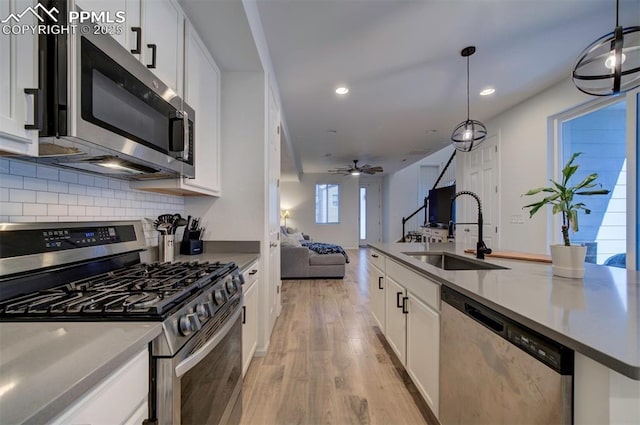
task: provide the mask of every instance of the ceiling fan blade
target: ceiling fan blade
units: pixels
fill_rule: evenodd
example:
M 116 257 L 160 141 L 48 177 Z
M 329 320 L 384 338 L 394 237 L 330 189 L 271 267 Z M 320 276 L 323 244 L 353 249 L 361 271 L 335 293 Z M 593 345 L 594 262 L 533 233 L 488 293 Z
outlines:
M 366 164 L 359 167 L 361 169 L 369 168 L 371 168 L 373 167 L 369 164 Z
M 364 169 L 360 171 L 362 173 L 371 175 L 376 173 L 376 171 L 373 171 L 373 170 L 369 168 L 370 169 Z
M 369 170 L 376 172 L 383 172 L 383 168 L 380 166 L 374 166 L 376 167 L 371 167 Z

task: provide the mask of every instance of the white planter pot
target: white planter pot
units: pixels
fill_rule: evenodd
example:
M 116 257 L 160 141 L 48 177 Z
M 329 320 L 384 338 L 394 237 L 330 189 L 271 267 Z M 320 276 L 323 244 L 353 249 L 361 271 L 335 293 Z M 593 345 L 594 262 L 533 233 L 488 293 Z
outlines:
M 584 274 L 584 265 L 587 247 L 574 245 L 568 246 L 559 244 L 555 245 L 550 245 L 551 254 L 553 266 L 552 266 L 553 274 L 558 276 L 572 278 L 583 278 Z

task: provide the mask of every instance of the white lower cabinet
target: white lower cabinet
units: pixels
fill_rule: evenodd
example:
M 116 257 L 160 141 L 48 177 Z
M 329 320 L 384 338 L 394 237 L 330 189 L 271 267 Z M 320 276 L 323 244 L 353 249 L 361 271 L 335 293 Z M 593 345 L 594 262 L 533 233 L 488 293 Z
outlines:
M 403 308 L 406 304 L 405 298 L 406 294 L 405 288 L 388 276 L 386 276 L 387 287 L 386 296 L 386 306 L 387 318 L 385 338 L 403 365 L 406 365 L 406 315 Z
M 386 298 L 386 285 L 384 273 L 373 264 L 369 264 L 369 284 L 370 306 L 371 312 L 377 325 L 384 334 L 386 331 L 386 310 L 385 306 Z
M 407 349 L 406 369 L 421 394 L 437 417 L 439 402 L 438 398 L 439 390 L 439 351 L 440 329 L 440 316 L 438 312 L 409 292 L 408 294 L 407 335 L 406 343 Z
M 122 366 L 84 395 L 50 424 L 59 425 L 90 424 L 94 425 L 127 424 L 141 423 L 148 415 L 149 369 L 149 351 L 145 348 Z
M 440 298 L 440 285 L 387 257 L 384 272 L 376 267 L 374 261 L 370 261 L 369 275 L 370 301 L 372 313 L 377 318 L 376 311 L 384 307 L 386 320 L 385 327 L 381 327 L 386 340 L 391 347 L 434 414 L 438 416 L 439 402 Z M 378 279 L 384 283 L 384 304 L 381 308 L 377 303 L 376 296 Z
M 256 262 L 248 268 L 245 274 L 245 283 L 243 289 L 244 300 L 243 311 L 242 343 L 243 369 L 243 376 L 245 375 L 257 348 L 258 332 L 258 284 L 259 278 L 258 263 Z

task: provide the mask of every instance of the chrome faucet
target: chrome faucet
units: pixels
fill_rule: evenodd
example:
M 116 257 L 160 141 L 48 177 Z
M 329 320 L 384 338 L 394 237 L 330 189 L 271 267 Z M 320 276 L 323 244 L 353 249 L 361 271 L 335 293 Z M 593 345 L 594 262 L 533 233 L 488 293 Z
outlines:
M 491 254 L 492 250 L 486 246 L 483 240 L 483 221 L 481 201 L 478 195 L 470 191 L 462 191 L 455 193 L 451 200 L 451 204 L 449 225 L 448 234 L 449 238 L 454 238 L 453 234 L 454 224 L 478 224 L 478 239 L 476 251 L 476 258 L 480 259 L 484 259 L 485 254 Z M 478 214 L 477 223 L 454 223 L 452 219 L 453 215 L 453 204 L 456 198 L 462 195 L 468 195 L 473 197 L 477 201 L 478 209 Z

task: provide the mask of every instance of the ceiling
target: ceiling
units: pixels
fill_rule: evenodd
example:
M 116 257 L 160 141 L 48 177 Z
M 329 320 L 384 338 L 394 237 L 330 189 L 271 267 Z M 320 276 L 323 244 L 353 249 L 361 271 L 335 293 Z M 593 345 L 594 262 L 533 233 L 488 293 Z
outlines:
M 283 179 L 296 175 L 295 163 L 300 162 L 303 173 L 316 173 L 347 165 L 357 158 L 363 164 L 382 165 L 387 173 L 396 171 L 447 145 L 453 128 L 466 118 L 466 60 L 460 56 L 461 48 L 474 44 L 478 49 L 470 59 L 471 118 L 486 121 L 570 75 L 575 59 L 588 44 L 613 29 L 615 22 L 615 1 L 608 0 L 256 0 L 281 97 L 282 111 L 292 149 L 284 149 L 282 164 Z M 234 63 L 239 48 L 228 35 L 223 36 L 203 8 L 238 8 L 238 1 L 203 2 L 182 0 L 190 18 L 205 21 L 196 26 L 223 69 L 256 67 L 256 63 Z M 623 25 L 638 25 L 640 0 L 620 0 L 620 20 Z M 481 98 L 479 91 L 487 86 L 495 86 L 495 94 Z M 351 90 L 347 95 L 339 96 L 333 91 L 343 84 Z M 218 18 L 219 25 L 233 27 L 239 23 Z

